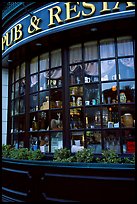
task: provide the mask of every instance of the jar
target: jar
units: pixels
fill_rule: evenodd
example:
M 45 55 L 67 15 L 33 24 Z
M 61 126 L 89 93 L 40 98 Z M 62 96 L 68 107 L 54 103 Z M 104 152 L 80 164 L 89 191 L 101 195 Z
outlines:
M 133 127 L 133 121 L 134 123 L 133 119 L 132 114 L 128 113 L 126 113 L 122 116 L 121 117 L 121 123 L 126 127 Z
M 120 102 L 122 103 L 126 103 L 126 96 L 124 92 L 121 92 L 120 95 Z
M 77 106 L 82 106 L 82 99 L 83 98 L 79 97 L 77 99 Z

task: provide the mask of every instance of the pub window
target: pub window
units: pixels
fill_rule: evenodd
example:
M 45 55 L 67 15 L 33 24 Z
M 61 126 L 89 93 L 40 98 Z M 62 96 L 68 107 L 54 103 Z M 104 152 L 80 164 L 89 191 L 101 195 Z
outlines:
M 35 150 L 38 148 L 44 153 L 54 153 L 56 149 L 64 148 L 66 143 L 73 154 L 85 148 L 92 148 L 95 154 L 101 154 L 102 150 L 110 149 L 115 151 L 119 154 L 129 154 L 135 152 L 135 68 L 134 63 L 133 40 L 129 35 L 123 37 L 111 38 L 85 42 L 74 45 L 70 45 L 67 50 L 68 60 L 65 64 L 62 57 L 63 52 L 62 48 L 43 53 L 31 59 L 28 65 L 29 71 L 26 68 L 26 63 L 24 62 L 15 67 L 11 71 L 11 95 L 10 102 L 11 106 L 10 115 L 10 134 L 11 144 L 18 148 L 25 147 Z M 69 113 L 65 121 L 66 111 Z M 67 71 L 69 73 L 64 75 Z M 67 126 L 67 132 L 65 129 Z

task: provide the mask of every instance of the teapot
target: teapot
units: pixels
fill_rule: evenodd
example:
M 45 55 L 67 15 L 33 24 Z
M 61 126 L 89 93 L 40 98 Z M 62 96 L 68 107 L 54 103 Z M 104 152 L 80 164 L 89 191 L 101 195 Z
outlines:
M 133 127 L 133 119 L 132 114 L 128 113 L 126 113 L 122 116 L 121 117 L 121 123 L 126 127 Z

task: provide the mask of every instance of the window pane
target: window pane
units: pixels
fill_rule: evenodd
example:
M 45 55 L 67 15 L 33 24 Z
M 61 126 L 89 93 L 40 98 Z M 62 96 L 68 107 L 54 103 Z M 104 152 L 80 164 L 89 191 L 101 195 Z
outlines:
M 117 39 L 118 45 L 117 43 L 118 47 L 118 56 L 126 56 L 133 55 L 133 45 L 132 38 L 130 37 L 120 37 Z
M 30 111 L 37 111 L 38 109 L 38 94 L 36 93 L 37 94 L 30 95 Z
M 82 53 L 81 44 L 77 44 L 79 45 L 76 45 L 69 47 L 69 53 L 70 55 L 69 62 L 72 63 L 80 62 L 82 59 Z
M 83 149 L 84 149 L 84 132 L 82 131 L 74 131 L 76 132 L 71 132 L 71 152 L 74 153 L 79 151 Z
M 94 153 L 101 153 L 102 152 L 101 137 L 101 132 L 99 131 L 86 131 L 87 146 L 87 148 L 91 148 L 92 149 Z
M 120 82 L 120 101 L 121 103 L 126 102 L 124 103 L 128 102 L 126 103 L 135 102 L 135 82 L 133 81 L 128 81 L 126 82 Z
M 85 71 L 84 69 L 85 73 L 85 83 L 87 83 L 94 82 L 99 80 L 98 65 L 98 63 L 96 62 L 92 62 L 90 63 L 86 63 L 85 66 Z
M 81 86 L 73 86 L 75 87 L 70 87 L 70 106 L 82 106 L 83 104 L 83 87 Z
M 75 84 L 79 84 L 83 82 L 83 69 L 81 64 L 77 64 L 75 65 L 71 65 L 70 68 L 70 83 L 71 85 Z
M 97 51 L 97 42 L 96 41 L 94 42 L 88 42 L 84 44 L 85 57 L 85 61 L 97 59 L 98 58 Z
M 106 61 L 101 61 L 101 80 L 103 81 L 112 80 L 116 80 L 116 67 L 115 60 L 104 60 Z
M 40 73 L 39 78 L 39 89 L 42 90 L 49 88 L 49 71 L 45 72 Z
M 118 102 L 117 93 L 117 86 L 116 82 L 112 82 L 114 83 L 102 83 L 102 103 L 106 103 L 108 104 L 112 103 L 116 103 Z
M 34 74 L 36 75 L 32 75 L 31 78 L 30 91 L 31 93 L 34 92 L 38 91 L 38 74 Z
M 54 153 L 56 149 L 60 149 L 63 148 L 63 137 L 62 132 L 52 132 L 51 137 L 51 153 Z
M 43 91 L 39 93 L 39 98 L 40 96 L 39 101 L 40 110 L 45 110 L 49 109 L 49 92 L 47 91 Z
M 30 74 L 32 74 L 38 72 L 38 57 L 36 57 L 32 59 L 30 65 Z
M 50 108 L 62 108 L 62 99 L 63 101 L 62 96 L 62 90 L 60 89 L 58 90 L 51 90 L 50 93 Z
M 101 128 L 101 118 L 100 109 L 96 107 L 86 107 L 86 111 L 85 109 L 86 113 L 86 128 Z
M 49 69 L 49 54 L 47 53 L 43 53 L 45 54 L 40 55 L 40 71 Z
M 15 77 L 16 82 L 19 78 L 19 66 L 16 67 L 15 76 Z
M 119 78 L 122 79 L 135 78 L 134 65 L 134 59 L 132 58 L 123 58 L 118 60 L 119 72 Z
M 97 84 L 89 84 L 85 85 L 85 103 L 86 107 L 88 105 L 95 105 L 100 104 L 100 96 L 99 85 Z
M 84 127 L 84 113 L 83 108 L 77 108 L 73 109 L 70 109 L 70 128 L 73 129 L 79 129 Z
M 59 50 L 52 51 L 51 54 L 51 67 L 54 68 L 52 67 L 57 67 L 62 65 L 62 63 L 61 59 L 62 61 L 61 56 L 61 49 L 57 49 Z
M 115 51 L 114 40 L 112 39 L 104 39 L 106 40 L 101 40 L 100 43 L 100 56 L 101 58 L 105 58 L 114 57 L 115 55 Z
M 21 66 L 21 78 L 25 77 L 25 63 L 22 63 Z

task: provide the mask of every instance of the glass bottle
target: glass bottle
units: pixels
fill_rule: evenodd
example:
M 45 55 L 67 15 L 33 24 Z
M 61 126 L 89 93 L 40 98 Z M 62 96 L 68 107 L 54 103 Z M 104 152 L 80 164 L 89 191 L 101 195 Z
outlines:
M 34 115 L 32 122 L 32 130 L 34 131 L 38 129 L 36 119 Z

